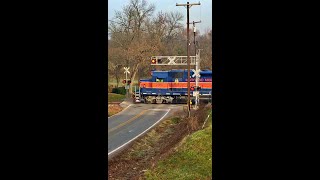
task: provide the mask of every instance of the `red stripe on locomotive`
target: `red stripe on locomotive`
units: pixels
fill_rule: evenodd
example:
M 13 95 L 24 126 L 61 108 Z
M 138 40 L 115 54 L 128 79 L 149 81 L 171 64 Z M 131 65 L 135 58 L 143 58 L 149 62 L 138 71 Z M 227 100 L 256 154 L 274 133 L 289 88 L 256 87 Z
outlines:
M 178 88 L 187 88 L 187 82 L 154 82 L 141 82 L 140 85 L 141 88 L 157 88 L 161 89 Z M 199 82 L 199 86 L 202 88 L 208 88 L 208 89 L 212 88 L 212 82 Z M 190 86 L 194 86 L 197 84 L 194 82 L 190 82 Z

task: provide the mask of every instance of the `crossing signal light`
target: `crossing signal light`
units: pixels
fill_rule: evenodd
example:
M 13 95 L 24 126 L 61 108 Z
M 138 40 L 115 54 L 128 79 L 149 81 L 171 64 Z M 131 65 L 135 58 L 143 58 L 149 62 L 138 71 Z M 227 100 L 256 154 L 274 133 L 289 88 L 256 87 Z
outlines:
M 126 80 L 125 79 L 121 82 L 124 84 L 126 84 Z
M 152 64 L 156 64 L 156 59 L 153 58 L 151 62 Z
M 191 91 L 196 91 L 194 90 L 199 91 L 201 90 L 201 87 L 199 86 L 193 86 L 189 89 L 191 89 Z
M 128 80 L 128 84 L 131 84 L 131 80 Z

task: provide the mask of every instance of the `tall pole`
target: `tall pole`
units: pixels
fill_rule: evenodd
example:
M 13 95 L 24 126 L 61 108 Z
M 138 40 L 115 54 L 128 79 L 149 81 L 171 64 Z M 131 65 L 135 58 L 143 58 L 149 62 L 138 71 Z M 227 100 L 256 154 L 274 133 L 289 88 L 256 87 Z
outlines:
M 195 57 L 197 53 L 196 44 L 196 39 L 195 41 L 196 37 L 196 28 L 195 24 L 197 23 L 201 23 L 201 19 L 200 21 L 195 21 L 197 22 L 194 21 L 191 23 L 188 24 L 193 24 L 193 29 L 194 37 L 194 41 L 195 55 Z
M 190 57 L 189 50 L 190 46 L 189 35 L 189 24 L 187 24 L 187 60 L 188 74 L 187 72 L 188 76 L 187 86 L 188 100 L 188 117 L 190 117 L 190 112 L 191 108 L 190 101 Z M 189 2 L 187 2 L 187 22 L 189 22 Z
M 196 29 L 195 24 L 197 23 L 201 23 L 201 21 L 197 21 L 197 22 L 194 21 L 192 22 L 193 26 L 194 40 L 194 47 L 196 59 L 196 71 L 199 71 L 200 67 L 199 65 L 200 57 L 200 51 L 199 53 L 199 57 L 197 53 L 196 42 Z M 198 107 L 199 101 L 199 93 L 198 89 L 199 85 L 199 77 L 200 76 L 196 75 L 196 91 L 195 89 L 196 94 L 195 105 L 195 109 L 199 108 Z M 191 24 L 190 22 L 189 24 Z
M 196 86 L 198 89 L 199 85 L 200 69 L 200 48 L 198 54 L 196 54 L 196 72 L 197 70 L 199 74 L 197 75 L 196 76 Z M 199 93 L 201 93 L 197 90 L 195 105 L 196 107 L 197 108 L 199 104 Z
M 126 94 L 127 99 L 129 96 L 128 90 L 128 86 L 129 82 L 128 84 L 127 74 L 131 72 L 129 72 L 130 67 L 124 67 L 125 72 L 124 72 L 126 75 L 126 81 L 125 79 L 126 82 L 125 84 Z
M 189 2 L 186 3 L 188 4 L 176 4 L 176 6 L 186 6 L 187 8 L 187 64 L 188 70 L 187 85 L 188 101 L 187 99 L 188 107 L 188 117 L 190 117 L 191 106 L 190 105 L 190 61 L 189 48 L 190 44 L 189 39 L 189 8 L 193 5 L 201 5 L 199 1 L 199 3 L 195 3 L 189 4 Z
M 126 96 L 128 99 L 128 92 L 127 85 L 128 85 L 127 72 L 125 72 L 126 76 L 126 82 L 125 86 L 126 92 Z
M 194 41 L 195 55 L 196 57 L 196 43 L 195 39 L 196 33 L 195 23 L 193 20 L 193 27 Z

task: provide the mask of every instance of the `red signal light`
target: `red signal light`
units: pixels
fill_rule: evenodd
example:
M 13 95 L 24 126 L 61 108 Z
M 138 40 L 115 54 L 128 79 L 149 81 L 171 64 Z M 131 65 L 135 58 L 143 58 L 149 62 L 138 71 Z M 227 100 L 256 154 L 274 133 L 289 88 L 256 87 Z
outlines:
M 156 58 L 154 56 L 151 61 L 152 64 L 156 64 Z

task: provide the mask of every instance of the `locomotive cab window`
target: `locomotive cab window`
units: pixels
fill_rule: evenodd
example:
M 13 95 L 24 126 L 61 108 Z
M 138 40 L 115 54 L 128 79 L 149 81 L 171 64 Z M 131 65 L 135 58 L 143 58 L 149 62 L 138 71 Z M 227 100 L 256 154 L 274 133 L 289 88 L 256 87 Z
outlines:
M 182 79 L 183 77 L 183 72 L 172 72 L 171 75 L 172 79 Z
M 178 78 L 183 78 L 183 72 L 173 72 L 172 74 L 172 78 L 175 78 L 173 79 Z

